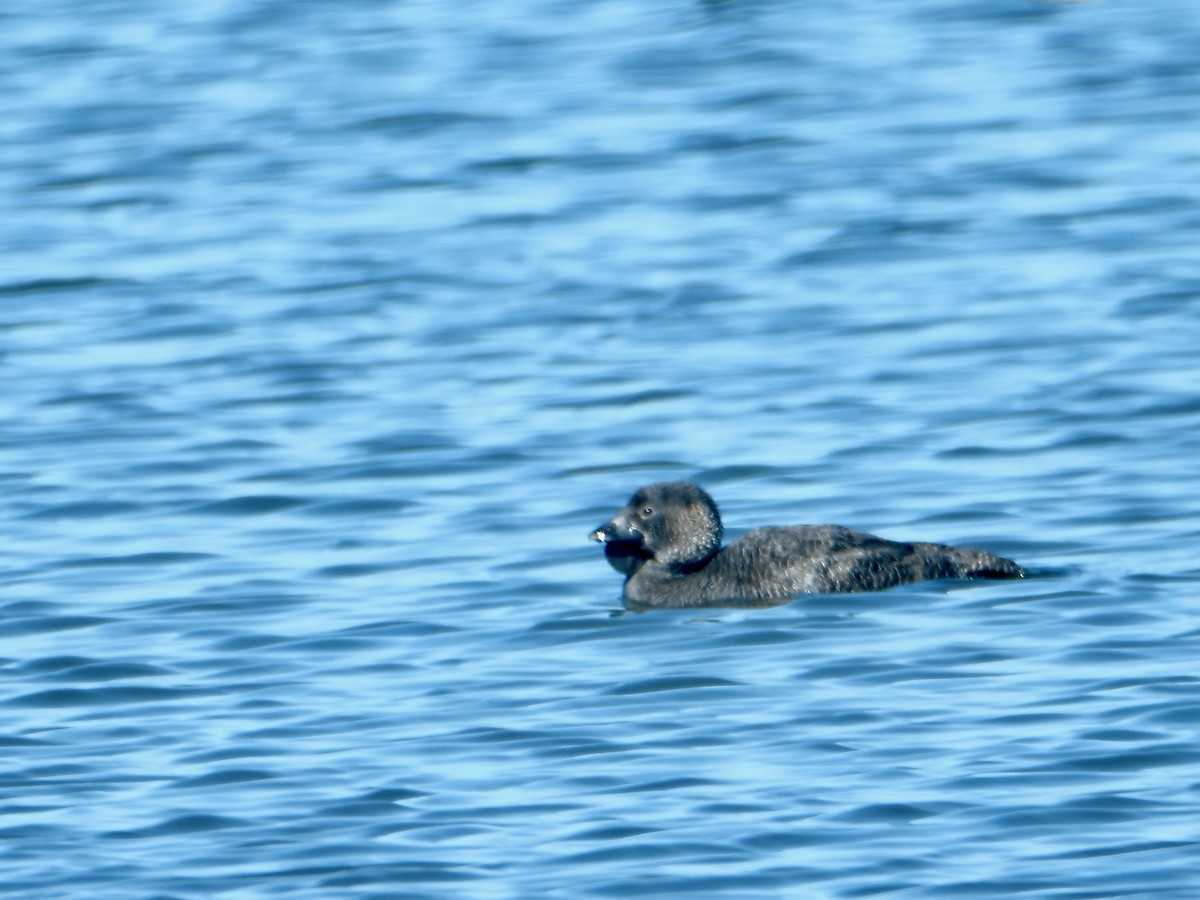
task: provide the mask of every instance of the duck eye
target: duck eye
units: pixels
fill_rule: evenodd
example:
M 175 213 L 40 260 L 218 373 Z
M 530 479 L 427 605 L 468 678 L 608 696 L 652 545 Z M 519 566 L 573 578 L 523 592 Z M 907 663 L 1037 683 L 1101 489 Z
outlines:
M 646 506 L 641 511 L 642 516 L 648 516 L 652 515 L 654 511 L 652 507 Z

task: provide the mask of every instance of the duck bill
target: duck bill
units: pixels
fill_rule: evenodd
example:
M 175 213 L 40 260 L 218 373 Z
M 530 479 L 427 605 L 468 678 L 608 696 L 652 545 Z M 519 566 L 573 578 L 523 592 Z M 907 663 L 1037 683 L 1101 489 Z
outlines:
M 641 533 L 623 516 L 618 516 L 589 533 L 589 539 L 603 544 L 624 543 L 640 544 L 643 538 Z

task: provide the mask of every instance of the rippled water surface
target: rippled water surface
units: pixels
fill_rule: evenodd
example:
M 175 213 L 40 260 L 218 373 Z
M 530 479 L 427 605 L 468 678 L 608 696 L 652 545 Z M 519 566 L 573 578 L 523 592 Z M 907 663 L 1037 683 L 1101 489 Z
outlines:
M 1200 841 L 1200 103 L 1200 13 L 1178 2 L 664 3 L 152 2 L 53 0 L 0 11 L 0 197 L 0 421 L 1 893 L 32 897 L 608 898 L 613 897 L 1197 897 Z M 917 585 L 878 595 L 807 597 L 774 609 L 623 613 L 619 580 L 585 536 L 645 481 L 693 478 L 719 499 L 732 535 L 764 523 L 835 522 L 898 538 L 976 544 L 1022 561 L 1035 577 L 987 586 Z

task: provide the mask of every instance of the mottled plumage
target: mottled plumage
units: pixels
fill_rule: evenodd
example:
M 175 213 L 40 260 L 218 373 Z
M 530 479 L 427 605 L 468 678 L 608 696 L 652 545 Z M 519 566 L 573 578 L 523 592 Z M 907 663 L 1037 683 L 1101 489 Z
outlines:
M 830 593 L 874 591 L 927 579 L 1021 578 L 1024 570 L 1012 561 L 973 548 L 892 541 L 833 525 L 761 527 L 722 547 L 723 530 L 716 504 L 706 492 L 690 483 L 665 483 L 641 487 L 614 518 L 591 533 L 591 538 L 604 544 L 607 562 L 626 576 L 624 595 L 626 605 L 636 609 L 742 605 L 769 605 L 802 593 Z

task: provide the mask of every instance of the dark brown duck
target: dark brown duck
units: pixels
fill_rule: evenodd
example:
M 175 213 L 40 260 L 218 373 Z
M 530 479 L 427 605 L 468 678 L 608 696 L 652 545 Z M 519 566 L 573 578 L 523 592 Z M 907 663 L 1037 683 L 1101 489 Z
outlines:
M 876 591 L 928 579 L 1011 579 L 1025 576 L 1018 563 L 977 549 L 928 543 L 897 542 L 833 525 L 762 527 L 722 547 L 723 528 L 715 502 L 704 490 L 688 482 L 655 484 L 639 488 L 627 504 L 612 519 L 591 533 L 591 539 L 604 544 L 607 562 L 626 576 L 624 595 L 626 606 L 637 609 L 695 607 L 729 605 L 768 605 L 804 593 L 834 593 Z

